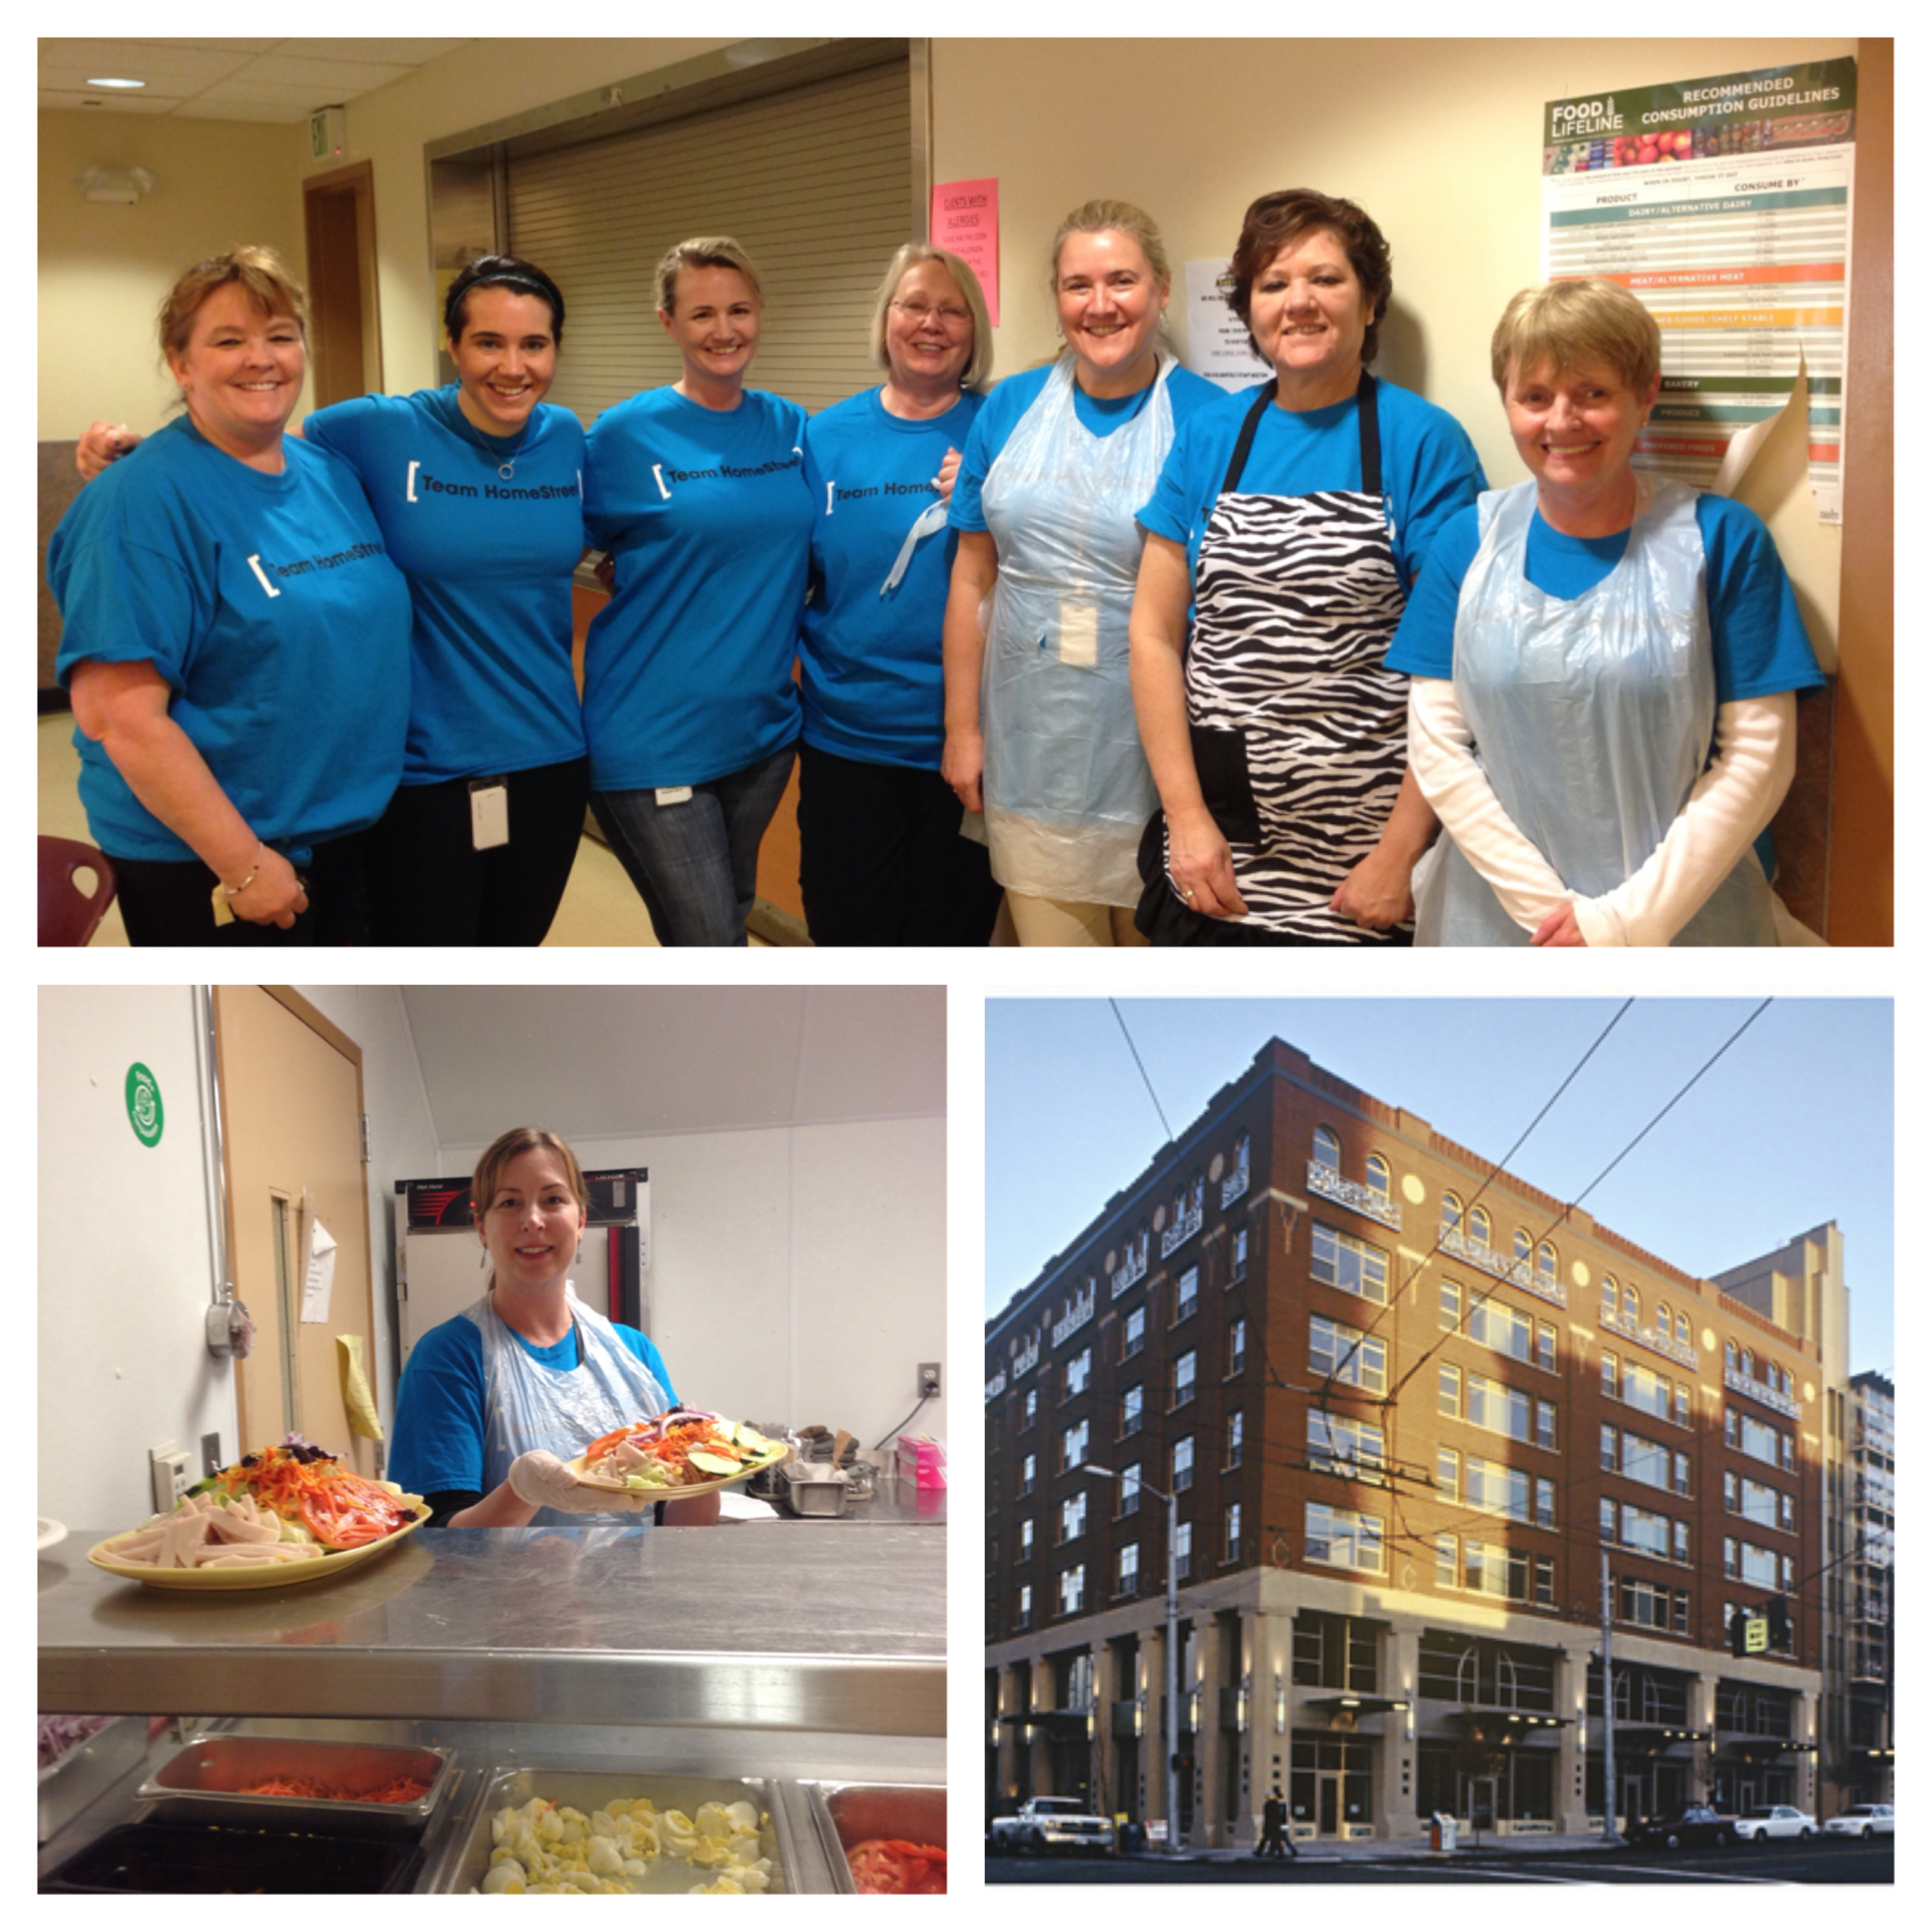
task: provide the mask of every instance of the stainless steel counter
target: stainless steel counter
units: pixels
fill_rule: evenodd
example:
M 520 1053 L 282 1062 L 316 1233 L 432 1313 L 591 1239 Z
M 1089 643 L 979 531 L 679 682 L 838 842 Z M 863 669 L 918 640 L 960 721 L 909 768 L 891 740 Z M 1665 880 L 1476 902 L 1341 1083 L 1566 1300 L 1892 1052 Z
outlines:
M 560 1725 L 745 1728 L 941 1738 L 945 1728 L 945 1539 L 922 1528 L 875 1521 L 867 1535 L 801 1535 L 766 1525 L 682 1530 L 426 1531 L 335 1581 L 233 1593 L 160 1591 L 94 1570 L 85 1552 L 110 1531 L 78 1531 L 40 1559 L 39 1708 L 67 1712 L 204 1712 L 247 1716 L 468 1719 Z

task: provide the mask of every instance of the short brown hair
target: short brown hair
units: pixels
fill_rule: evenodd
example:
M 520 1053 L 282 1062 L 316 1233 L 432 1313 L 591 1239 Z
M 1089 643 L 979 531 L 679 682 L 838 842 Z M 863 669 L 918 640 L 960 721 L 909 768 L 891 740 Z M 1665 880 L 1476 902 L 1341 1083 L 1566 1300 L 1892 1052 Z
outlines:
M 164 358 L 171 360 L 185 353 L 199 309 L 218 287 L 237 282 L 261 314 L 268 316 L 286 315 L 295 320 L 306 338 L 307 309 L 304 292 L 273 249 L 263 246 L 245 246 L 198 262 L 184 272 L 163 301 L 159 314 L 159 337 Z
M 1389 246 L 1380 229 L 1359 205 L 1306 189 L 1275 192 L 1256 199 L 1247 209 L 1230 266 L 1231 285 L 1225 300 L 1245 325 L 1249 322 L 1252 285 L 1257 277 L 1286 246 L 1314 231 L 1330 231 L 1340 241 L 1370 308 L 1360 356 L 1365 367 L 1377 353 L 1379 324 L 1386 314 L 1392 283 Z M 1250 331 L 1248 341 L 1257 356 L 1262 354 Z
M 1492 374 L 1500 393 L 1506 394 L 1510 370 L 1530 371 L 1547 361 L 1557 376 L 1600 365 L 1613 369 L 1630 389 L 1643 393 L 1661 370 L 1661 331 L 1653 314 L 1634 294 L 1617 282 L 1595 277 L 1556 281 L 1518 291 L 1509 301 L 1492 337 Z
M 713 267 L 736 269 L 748 281 L 755 301 L 761 306 L 763 300 L 761 282 L 757 269 L 742 246 L 730 237 L 690 239 L 673 246 L 661 260 L 656 271 L 657 307 L 666 314 L 675 313 L 675 288 L 678 275 L 684 268 Z
M 504 1169 L 519 1155 L 533 1151 L 546 1151 L 558 1159 L 577 1205 L 587 1212 L 589 1205 L 588 1190 L 576 1158 L 562 1138 L 544 1127 L 528 1126 L 512 1129 L 499 1136 L 479 1158 L 473 1174 L 471 1193 L 474 1222 L 479 1226 L 500 1184 Z

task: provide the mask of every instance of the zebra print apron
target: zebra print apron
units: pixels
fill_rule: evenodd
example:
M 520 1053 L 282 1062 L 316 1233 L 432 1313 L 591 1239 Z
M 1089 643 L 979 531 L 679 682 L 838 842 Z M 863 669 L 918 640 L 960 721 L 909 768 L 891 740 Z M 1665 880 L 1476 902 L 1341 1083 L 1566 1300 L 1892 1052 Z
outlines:
M 1356 396 L 1362 488 L 1289 497 L 1242 494 L 1238 488 L 1256 431 L 1276 392 L 1272 383 L 1257 396 L 1243 423 L 1199 555 L 1195 584 L 1195 619 L 1185 672 L 1190 730 L 1204 799 L 1229 843 L 1236 884 L 1249 913 L 1235 927 L 1263 927 L 1287 943 L 1407 944 L 1410 927 L 1375 933 L 1328 909 L 1348 871 L 1373 848 L 1382 833 L 1406 768 L 1407 678 L 1383 666 L 1406 601 L 1383 491 L 1375 381 L 1364 370 Z

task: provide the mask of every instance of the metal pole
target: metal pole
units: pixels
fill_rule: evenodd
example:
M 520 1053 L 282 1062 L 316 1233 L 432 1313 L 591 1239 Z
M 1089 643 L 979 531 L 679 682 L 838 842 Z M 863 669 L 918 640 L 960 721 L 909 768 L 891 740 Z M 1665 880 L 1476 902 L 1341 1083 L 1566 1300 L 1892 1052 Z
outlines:
M 1173 1856 L 1179 1852 L 1178 1692 L 1179 1680 L 1178 1661 L 1179 1625 L 1177 1547 L 1178 1525 L 1178 1499 L 1172 1492 L 1167 1496 L 1168 1528 L 1166 1675 L 1166 1738 L 1167 1760 L 1168 1855 Z
M 1603 1638 L 1602 1645 L 1602 1673 L 1605 1784 L 1605 1835 L 1608 1842 L 1617 1842 L 1614 1730 L 1614 1697 L 1611 1648 L 1612 1626 L 1611 1584 L 1607 1549 L 1601 1553 Z

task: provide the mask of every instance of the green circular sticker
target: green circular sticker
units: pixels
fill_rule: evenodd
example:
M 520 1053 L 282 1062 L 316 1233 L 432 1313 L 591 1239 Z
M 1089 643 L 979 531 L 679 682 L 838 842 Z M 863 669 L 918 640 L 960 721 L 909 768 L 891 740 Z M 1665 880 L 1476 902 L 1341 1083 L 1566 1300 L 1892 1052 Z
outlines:
M 127 1074 L 125 1096 L 129 1120 L 138 1138 L 145 1146 L 153 1147 L 161 1140 L 164 1126 L 164 1108 L 158 1082 L 150 1070 L 140 1063 L 133 1063 Z

